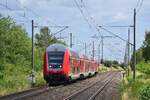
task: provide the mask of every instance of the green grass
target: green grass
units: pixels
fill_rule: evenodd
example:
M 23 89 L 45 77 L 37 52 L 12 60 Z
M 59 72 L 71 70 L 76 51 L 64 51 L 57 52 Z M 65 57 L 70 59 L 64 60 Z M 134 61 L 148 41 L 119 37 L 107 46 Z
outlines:
M 147 73 L 142 73 L 144 72 L 142 69 L 141 71 L 137 71 L 136 76 L 136 80 L 134 81 L 132 77 L 132 73 L 130 71 L 130 75 L 128 77 L 127 74 L 121 86 L 122 98 L 124 100 L 150 100 L 150 98 L 148 99 L 141 99 L 142 94 L 143 95 L 141 91 L 145 91 L 143 89 L 147 87 L 148 86 L 150 86 L 150 78 L 148 73 L 146 72 Z M 145 68 L 144 69 L 145 71 Z
M 7 71 L 5 71 L 5 75 L 4 73 L 3 77 L 0 78 L 0 96 L 9 94 L 13 93 L 18 92 L 29 89 L 31 88 L 31 84 L 29 78 L 31 74 L 31 71 L 30 70 L 26 68 L 24 71 L 21 66 L 20 68 L 17 64 L 17 66 L 10 64 L 6 64 Z M 43 74 L 42 70 L 38 70 L 40 71 L 36 72 L 36 82 L 35 86 L 40 86 L 45 84 L 45 82 L 43 78 Z

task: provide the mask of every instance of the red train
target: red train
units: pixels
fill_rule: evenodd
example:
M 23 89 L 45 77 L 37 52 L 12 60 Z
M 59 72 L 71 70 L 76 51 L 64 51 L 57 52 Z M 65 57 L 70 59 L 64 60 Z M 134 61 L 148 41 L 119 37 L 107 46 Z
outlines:
M 99 66 L 97 62 L 93 60 L 88 59 L 88 57 L 84 55 L 82 55 L 74 51 L 69 48 L 64 46 L 65 45 L 57 44 L 53 44 L 46 48 L 45 54 L 44 57 L 44 78 L 46 81 L 46 82 L 50 84 L 63 82 L 66 81 L 77 80 L 75 79 L 83 78 L 89 76 L 91 76 L 97 73 L 98 66 Z

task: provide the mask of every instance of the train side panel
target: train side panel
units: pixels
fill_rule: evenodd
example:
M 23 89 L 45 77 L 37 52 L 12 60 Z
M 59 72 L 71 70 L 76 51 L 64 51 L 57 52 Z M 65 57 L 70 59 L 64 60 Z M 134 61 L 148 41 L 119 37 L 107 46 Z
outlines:
M 66 76 L 67 78 L 69 74 L 71 69 L 70 66 L 69 61 L 70 53 L 68 48 L 65 52 L 64 56 L 63 67 L 64 73 Z

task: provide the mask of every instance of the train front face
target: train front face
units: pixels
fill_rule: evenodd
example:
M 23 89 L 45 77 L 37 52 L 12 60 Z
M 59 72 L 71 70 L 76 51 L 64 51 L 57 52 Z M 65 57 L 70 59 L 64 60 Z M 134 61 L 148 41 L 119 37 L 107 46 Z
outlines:
M 57 44 L 55 44 L 50 46 L 46 49 L 44 65 L 44 78 L 47 82 L 47 83 L 51 84 L 52 82 L 52 84 L 59 83 L 66 81 L 66 77 L 67 78 L 64 70 L 65 54 L 66 48 L 64 46 Z

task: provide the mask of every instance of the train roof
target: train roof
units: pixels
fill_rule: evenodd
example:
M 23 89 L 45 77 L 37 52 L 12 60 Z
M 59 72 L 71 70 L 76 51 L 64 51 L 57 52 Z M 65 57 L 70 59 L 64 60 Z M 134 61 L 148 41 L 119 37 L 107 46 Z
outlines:
M 54 50 L 65 52 L 67 48 L 67 47 L 61 44 L 55 43 L 56 44 L 49 45 L 46 49 L 46 51 L 56 51 Z
M 55 44 L 49 45 L 46 49 L 46 51 L 56 51 L 54 50 L 65 52 L 67 48 L 68 50 L 69 48 L 71 55 L 72 56 L 78 58 L 88 59 L 87 60 L 89 59 L 87 56 L 80 53 L 74 50 L 73 49 L 66 46 L 62 44 L 56 43 Z

